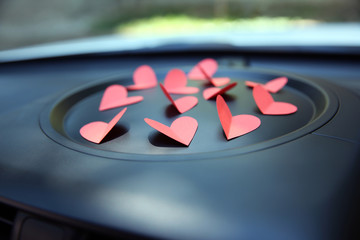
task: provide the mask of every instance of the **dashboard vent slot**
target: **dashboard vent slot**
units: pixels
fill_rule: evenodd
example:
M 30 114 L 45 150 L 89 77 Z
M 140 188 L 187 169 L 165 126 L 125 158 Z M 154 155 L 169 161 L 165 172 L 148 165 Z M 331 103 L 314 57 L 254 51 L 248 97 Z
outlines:
M 12 230 L 17 212 L 17 209 L 5 204 L 1 203 L 0 204 L 0 239 L 3 240 L 9 240 L 11 237 Z

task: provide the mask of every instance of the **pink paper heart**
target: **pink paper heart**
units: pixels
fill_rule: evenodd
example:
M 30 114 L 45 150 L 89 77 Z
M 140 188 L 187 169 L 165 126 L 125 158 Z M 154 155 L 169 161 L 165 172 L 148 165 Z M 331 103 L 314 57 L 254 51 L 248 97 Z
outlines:
M 121 118 L 127 109 L 128 108 L 125 108 L 120 112 L 108 123 L 100 121 L 92 122 L 85 125 L 80 129 L 80 133 L 82 137 L 91 142 L 98 143 L 96 144 L 100 143 L 116 124 Z
M 256 103 L 259 109 L 263 114 L 268 115 L 285 115 L 294 113 L 297 111 L 297 107 L 294 105 L 289 103 L 283 102 L 275 102 L 269 92 L 265 90 L 265 88 L 260 85 L 258 85 L 253 88 L 253 96 Z
M 188 96 L 184 97 L 174 100 L 173 99 L 167 91 L 165 87 L 160 83 L 161 84 L 159 84 L 162 90 L 165 95 L 180 113 L 183 113 L 191 109 L 198 104 L 198 100 L 196 97 L 192 96 Z
M 151 119 L 145 118 L 144 121 L 153 128 L 167 136 L 187 146 L 189 145 L 193 138 L 196 132 L 198 125 L 196 119 L 186 116 L 178 118 L 174 121 L 173 122 L 170 127 Z
M 251 115 L 245 114 L 234 116 L 232 116 L 231 112 L 223 98 L 218 94 L 216 101 L 217 109 L 220 121 L 226 136 L 227 140 L 244 135 L 248 133 L 253 131 L 259 127 L 261 123 L 260 119 L 255 116 Z
M 214 86 L 219 87 L 217 86 L 222 86 L 230 82 L 230 78 L 224 77 L 221 77 L 217 78 L 210 78 L 208 79 Z
M 164 86 L 168 92 L 168 93 L 179 94 L 191 94 L 196 93 L 200 90 L 198 89 L 199 88 L 186 86 L 187 84 L 187 79 L 186 75 L 182 70 L 178 69 L 171 69 L 165 78 L 164 82 Z
M 212 59 L 208 58 L 210 59 L 205 59 L 201 61 L 190 71 L 188 75 L 190 79 L 195 80 L 207 80 L 212 84 L 217 87 L 222 86 L 230 82 L 230 78 L 225 77 L 215 78 L 212 77 L 215 73 L 217 71 L 218 65 L 216 61 L 217 60 Z
M 133 77 L 134 85 L 127 86 L 127 89 L 130 90 L 139 90 L 151 88 L 155 87 L 157 84 L 157 79 L 155 73 L 151 67 L 147 65 L 141 65 L 143 66 L 139 66 L 134 72 Z
M 233 88 L 237 85 L 236 81 L 235 83 L 230 84 L 221 89 L 222 88 L 218 88 L 214 87 L 208 88 L 203 91 L 203 95 L 204 99 L 208 100 L 215 97 L 215 96 L 224 94 L 226 92 Z
M 280 77 L 269 81 L 265 84 L 262 84 L 250 81 L 245 81 L 245 85 L 249 87 L 255 87 L 255 86 L 259 85 L 263 86 L 266 90 L 272 93 L 276 93 L 279 91 L 287 84 L 288 80 L 286 77 Z
M 103 95 L 101 102 L 100 101 L 99 111 L 102 111 L 110 109 L 128 105 L 133 104 L 139 102 L 143 100 L 143 96 L 139 96 L 127 97 L 127 92 L 126 88 L 120 85 L 112 85 L 108 87 L 107 87 Z
M 207 80 L 208 78 L 208 76 L 213 76 L 217 70 L 218 66 L 218 65 L 215 59 L 208 58 L 201 61 L 193 68 L 192 68 L 188 74 L 189 79 L 194 80 Z M 201 65 L 201 69 L 200 67 Z M 205 75 L 204 73 L 205 71 Z

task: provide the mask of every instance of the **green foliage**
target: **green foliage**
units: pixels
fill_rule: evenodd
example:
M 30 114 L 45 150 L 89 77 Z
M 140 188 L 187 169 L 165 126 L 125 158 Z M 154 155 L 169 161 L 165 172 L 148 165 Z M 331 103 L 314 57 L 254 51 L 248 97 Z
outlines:
M 156 16 L 148 18 L 139 19 L 124 23 L 119 24 L 115 29 L 116 33 L 129 36 L 168 36 L 188 34 L 193 34 L 217 32 L 230 32 L 253 31 L 258 31 L 279 30 L 316 23 L 316 21 L 297 18 L 281 17 L 257 17 L 245 19 L 209 18 L 211 19 L 200 18 L 183 15 L 167 15 L 165 16 Z

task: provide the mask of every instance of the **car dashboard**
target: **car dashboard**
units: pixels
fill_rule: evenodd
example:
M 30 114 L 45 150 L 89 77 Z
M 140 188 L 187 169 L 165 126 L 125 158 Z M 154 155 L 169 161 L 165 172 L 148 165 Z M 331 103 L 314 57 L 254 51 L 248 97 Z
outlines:
M 211 45 L 200 48 L 196 45 L 190 48 L 172 47 L 145 49 L 134 51 L 113 51 L 3 60 L 0 64 L 0 137 L 0 239 L 64 239 L 255 239 L 356 239 L 360 237 L 359 226 L 360 107 L 360 55 L 349 48 L 326 48 L 318 47 L 296 48 L 278 47 L 264 48 Z M 97 120 L 108 121 L 123 108 L 100 112 L 97 108 L 105 88 L 112 84 L 131 85 L 133 70 L 142 65 L 150 65 L 154 70 L 159 82 L 163 82 L 166 75 L 173 67 L 188 72 L 200 61 L 208 58 L 215 59 L 219 66 L 215 76 L 228 77 L 238 85 L 224 97 L 233 114 L 250 113 L 259 117 L 262 125 L 255 131 L 231 140 L 225 139 L 216 111 L 216 100 L 204 100 L 201 93 L 208 85 L 189 80 L 189 85 L 199 87 L 198 105 L 184 114 L 176 113 L 158 87 L 141 91 L 130 91 L 129 96 L 142 95 L 145 101 L 130 106 L 115 130 L 103 143 L 93 144 L 82 138 L 78 130 L 86 123 Z M 298 109 L 296 113 L 284 116 L 265 116 L 257 109 L 252 97 L 252 91 L 243 82 L 250 80 L 262 83 L 283 76 L 290 81 L 274 98 L 295 104 Z M 190 145 L 185 148 L 157 132 L 144 122 L 144 118 L 151 118 L 168 125 L 181 115 L 194 117 L 198 122 L 198 129 Z

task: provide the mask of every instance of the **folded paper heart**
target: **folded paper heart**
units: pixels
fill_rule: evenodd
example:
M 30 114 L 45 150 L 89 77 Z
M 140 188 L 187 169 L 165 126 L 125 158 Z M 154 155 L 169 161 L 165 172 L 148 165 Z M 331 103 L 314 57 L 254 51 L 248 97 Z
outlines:
M 143 100 L 143 96 L 138 96 L 128 97 L 127 91 L 126 88 L 121 85 L 117 85 L 115 84 L 106 88 L 106 89 L 101 100 L 99 108 L 99 111 L 102 111 L 110 109 L 124 106 L 132 104 L 137 103 Z
M 164 82 L 164 86 L 166 89 L 168 93 L 177 94 L 192 94 L 196 93 L 200 90 L 199 89 L 195 87 L 191 87 L 187 86 L 187 77 L 185 73 L 182 70 L 178 69 L 171 69 L 165 78 Z
M 262 84 L 250 81 L 245 81 L 245 85 L 249 87 L 254 87 L 258 85 L 259 85 L 263 86 L 266 90 L 272 93 L 276 93 L 279 91 L 287 84 L 288 80 L 286 77 L 281 77 L 269 81 L 265 84 Z
M 216 101 L 217 108 L 219 119 L 227 139 L 228 140 L 244 135 L 253 131 L 259 127 L 261 123 L 260 119 L 256 116 L 245 114 L 234 116 L 232 116 L 231 112 L 223 98 L 218 94 Z
M 196 97 L 192 96 L 188 96 L 179 98 L 175 100 L 173 100 L 173 99 L 167 91 L 165 87 L 160 83 L 161 84 L 159 84 L 162 90 L 165 95 L 170 101 L 178 111 L 179 113 L 183 113 L 191 109 L 198 104 L 198 100 Z
M 205 75 L 204 74 L 202 69 L 204 69 L 206 72 L 208 76 L 213 76 L 217 70 L 218 66 L 216 60 L 209 58 L 205 59 L 204 59 L 197 64 L 192 68 L 188 74 L 188 78 L 192 80 L 207 80 L 207 76 Z M 201 65 L 201 69 L 200 67 Z
M 196 80 L 207 80 L 212 84 L 217 87 L 222 86 L 230 82 L 230 78 L 225 77 L 215 78 L 212 77 L 215 73 L 217 71 L 218 65 L 216 61 L 216 60 L 210 58 L 200 61 L 188 74 L 189 79 Z
M 236 86 L 237 84 L 236 82 L 228 85 L 221 89 L 222 88 L 218 88 L 214 87 L 208 88 L 203 91 L 203 95 L 204 99 L 208 100 L 217 96 L 217 95 L 221 95 L 225 93 Z
M 151 67 L 147 65 L 141 65 L 143 66 L 139 66 L 134 72 L 133 77 L 134 85 L 127 86 L 127 89 L 130 90 L 139 90 L 151 88 L 156 87 L 157 83 L 157 79 L 155 73 Z
M 188 146 L 192 140 L 196 132 L 198 125 L 196 119 L 186 116 L 178 118 L 174 121 L 173 122 L 170 127 L 167 126 L 154 120 L 147 118 L 144 119 L 145 122 L 153 128 L 176 141 Z
M 128 108 L 125 108 L 120 112 L 108 123 L 100 121 L 92 122 L 85 125 L 80 129 L 80 133 L 82 137 L 91 142 L 99 144 L 111 130 L 117 123 L 121 118 L 127 109 Z
M 256 103 L 256 104 L 261 112 L 266 115 L 285 115 L 294 113 L 297 111 L 297 107 L 294 105 L 290 103 L 284 102 L 276 102 L 265 88 L 260 85 L 258 85 L 253 88 L 253 96 Z

